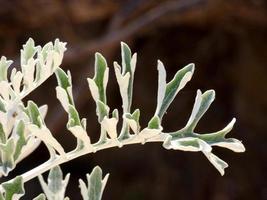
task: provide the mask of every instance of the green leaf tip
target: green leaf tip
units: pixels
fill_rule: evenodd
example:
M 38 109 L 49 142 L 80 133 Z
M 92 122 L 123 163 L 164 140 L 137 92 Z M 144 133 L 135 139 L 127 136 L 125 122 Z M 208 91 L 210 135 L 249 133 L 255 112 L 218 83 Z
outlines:
M 37 105 L 32 101 L 28 101 L 28 104 L 26 109 L 27 111 L 27 113 L 32 123 L 36 125 L 40 128 L 44 123 L 42 120 L 42 118 L 39 110 Z
M 8 69 L 13 62 L 14 61 L 8 60 L 7 59 L 5 56 L 2 56 L 0 60 L 0 81 L 7 81 L 7 75 Z
M 109 174 L 107 174 L 102 180 L 102 171 L 100 167 L 98 166 L 97 166 L 92 170 L 91 174 L 87 174 L 87 183 L 88 187 L 81 179 L 79 180 L 81 191 L 81 195 L 82 193 L 83 200 L 101 200 L 102 196 Z
M 0 143 L 1 161 L 0 171 L 6 176 L 7 176 L 9 172 L 15 168 L 14 154 L 15 148 L 15 143 L 14 138 L 9 138 L 5 144 Z
M 61 200 L 65 199 L 65 192 L 70 176 L 70 174 L 67 174 L 64 180 L 63 178 L 63 174 L 61 168 L 58 166 L 56 166 L 50 170 L 48 177 L 48 183 L 46 183 L 41 175 L 38 176 L 39 180 L 39 181 L 46 196 L 48 200 L 57 200 L 57 199 Z
M 161 119 L 167 110 L 169 106 L 176 96 L 181 89 L 185 86 L 188 81 L 190 81 L 192 76 L 194 72 L 194 68 L 195 68 L 193 63 L 189 64 L 180 70 L 175 74 L 173 78 L 170 82 L 166 84 L 166 72 L 162 62 L 158 61 L 159 80 L 158 93 L 158 100 L 156 112 L 155 114 L 159 116 L 160 120 Z
M 149 122 L 148 124 L 148 128 L 153 129 L 160 129 L 161 125 L 160 124 L 160 120 L 158 116 L 154 116 Z
M 29 38 L 27 42 L 23 45 L 23 49 L 21 51 L 21 64 L 23 65 L 27 64 L 28 60 L 32 58 L 36 54 L 37 50 L 40 47 L 36 47 L 35 44 L 34 40 L 31 38 Z
M 67 75 L 65 71 L 60 68 L 58 68 L 55 73 L 57 78 L 57 83 L 58 81 L 59 86 L 66 90 L 67 90 L 67 88 L 71 86 L 71 78 L 68 74 Z
M 195 101 L 191 115 L 186 126 L 190 131 L 193 131 L 199 121 L 208 109 L 215 98 L 215 91 L 213 90 L 209 90 L 202 94 L 203 93 L 199 90 L 198 89 L 197 94 L 195 100 Z
M 128 72 L 132 73 L 131 68 L 131 60 L 132 54 L 131 50 L 127 44 L 123 42 L 121 42 L 121 53 L 122 61 L 123 73 L 122 73 L 123 75 L 127 73 Z
M 16 146 L 14 154 L 14 160 L 16 160 L 20 157 L 19 156 L 21 153 L 23 146 L 25 146 L 27 143 L 26 138 L 24 134 L 25 130 L 25 125 L 23 121 L 21 119 L 17 124 L 15 128 L 16 135 L 18 136 L 18 139 L 16 143 Z
M 108 71 L 107 63 L 105 59 L 100 53 L 96 53 L 95 56 L 95 75 L 93 79 L 98 88 L 99 98 L 102 102 L 106 103 L 106 88 L 108 76 Z
M 69 105 L 69 118 L 68 125 L 66 126 L 70 127 L 77 126 L 81 126 L 81 122 L 78 111 L 77 111 L 75 107 L 71 105 Z
M 18 199 L 22 196 L 23 196 L 25 192 L 23 182 L 23 180 L 21 176 L 17 176 L 12 182 L 7 182 L 2 184 L 3 189 L 4 187 L 5 193 L 5 200 L 13 200 L 16 195 L 16 199 Z

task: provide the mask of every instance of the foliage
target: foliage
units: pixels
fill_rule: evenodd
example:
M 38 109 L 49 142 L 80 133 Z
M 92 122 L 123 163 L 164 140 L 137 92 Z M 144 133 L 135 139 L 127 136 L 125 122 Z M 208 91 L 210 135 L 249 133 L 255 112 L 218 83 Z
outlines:
M 24 183 L 38 176 L 39 180 L 44 192 L 33 200 L 67 200 L 65 193 L 70 175 L 66 175 L 65 180 L 59 165 L 83 155 L 116 146 L 120 147 L 130 144 L 152 142 L 162 142 L 164 148 L 169 149 L 195 152 L 200 150 L 223 176 L 227 163 L 212 153 L 213 146 L 217 146 L 227 148 L 235 152 L 244 152 L 245 148 L 239 140 L 232 138 L 225 138 L 226 134 L 230 132 L 236 122 L 235 118 L 222 130 L 210 133 L 200 134 L 194 131 L 199 121 L 208 109 L 215 98 L 215 90 L 209 90 L 203 93 L 198 89 L 192 112 L 186 125 L 182 129 L 172 132 L 164 132 L 161 122 L 169 106 L 179 92 L 190 80 L 194 72 L 194 64 L 190 64 L 178 71 L 170 82 L 166 83 L 166 71 L 162 62 L 158 60 L 158 87 L 157 106 L 154 113 L 146 127 L 142 128 L 139 123 L 141 111 L 137 109 L 132 109 L 133 84 L 137 58 L 137 53 L 132 54 L 130 49 L 125 43 L 121 43 L 121 54 L 122 60 L 121 65 L 114 61 L 114 70 L 122 100 L 122 115 L 116 108 L 111 112 L 107 102 L 106 91 L 109 75 L 109 68 L 105 59 L 100 53 L 95 53 L 95 77 L 87 79 L 90 91 L 96 106 L 96 113 L 100 127 L 100 138 L 95 144 L 91 143 L 90 137 L 87 133 L 86 119 L 80 117 L 73 98 L 71 73 L 63 71 L 60 67 L 65 49 L 65 44 L 56 39 L 54 44 L 50 42 L 43 47 L 35 46 L 33 39 L 29 39 L 21 51 L 21 71 L 13 68 L 8 78 L 8 69 L 12 62 L 1 56 L 0 63 L 0 166 L 0 174 L 6 176 L 22 160 L 38 147 L 41 141 L 47 146 L 50 156 L 48 161 L 33 169 L 1 185 L 0 200 L 18 199 L 24 195 Z M 28 101 L 26 106 L 22 100 L 25 96 L 35 89 L 55 72 L 58 83 L 56 89 L 56 95 L 62 106 L 68 115 L 67 129 L 73 134 L 77 142 L 76 148 L 70 152 L 66 152 L 47 127 L 44 120 L 47 110 L 47 106 L 38 106 L 32 101 Z M 107 181 L 108 174 L 102 180 L 102 170 L 96 166 L 91 173 L 87 175 L 87 186 L 84 181 L 79 180 L 82 198 L 86 200 L 100 200 Z M 50 170 L 47 184 L 41 174 Z M 122 126 L 119 131 L 117 125 L 121 118 Z

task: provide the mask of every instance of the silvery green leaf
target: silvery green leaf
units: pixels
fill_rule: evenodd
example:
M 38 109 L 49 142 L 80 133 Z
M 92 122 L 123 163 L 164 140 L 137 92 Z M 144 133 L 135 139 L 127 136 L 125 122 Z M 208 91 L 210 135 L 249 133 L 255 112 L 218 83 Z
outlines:
M 139 123 L 140 114 L 140 110 L 138 109 L 137 109 L 131 114 L 132 118 L 133 119 L 137 122 Z
M 170 136 L 164 141 L 163 146 L 164 148 L 169 149 L 187 151 L 197 152 L 200 151 L 211 152 L 212 149 L 209 144 L 204 141 L 197 138 L 192 137 L 188 137 L 177 139 L 172 139 L 172 137 Z
M 66 44 L 65 42 L 61 42 L 59 39 L 55 39 L 54 45 L 54 49 L 57 53 L 57 54 L 56 58 L 58 59 L 54 59 L 54 66 L 53 66 L 54 68 L 58 67 L 61 63 L 63 59 L 64 53 L 66 50 Z
M 58 85 L 64 89 L 67 90 L 67 88 L 71 86 L 72 85 L 71 82 L 70 77 L 60 68 L 59 67 L 56 71 L 56 74 Z
M 43 193 L 39 195 L 32 200 L 46 200 L 46 198 L 44 194 Z
M 29 59 L 33 58 L 37 51 L 39 47 L 36 47 L 33 39 L 31 38 L 29 38 L 27 42 L 23 45 L 23 49 L 21 51 L 21 65 L 23 65 L 27 64 Z
M 14 159 L 15 143 L 13 138 L 9 138 L 5 144 L 1 143 L 0 144 L 0 151 L 1 155 L 0 157 L 1 161 L 0 166 L 0 174 L 7 176 L 9 172 L 13 169 L 14 169 L 15 165 Z
M 234 138 L 227 138 L 219 142 L 215 142 L 210 145 L 213 146 L 217 146 L 229 149 L 233 151 L 238 153 L 245 152 L 245 148 L 241 141 L 238 140 Z
M 6 81 L 0 81 L 0 94 L 2 97 L 3 101 L 8 101 L 10 96 L 9 89 L 10 91 L 10 86 L 8 82 Z
M 56 88 L 56 94 L 57 98 L 60 102 L 66 112 L 68 112 L 69 106 L 69 98 L 67 93 L 66 90 L 65 91 L 62 87 L 58 86 Z
M 42 48 L 34 45 L 34 42 L 31 38 L 23 47 L 25 48 L 21 52 L 21 63 L 23 78 L 23 89 L 18 95 L 17 93 L 19 90 L 20 75 L 18 74 L 17 80 L 11 80 L 12 84 L 14 84 L 13 88 L 19 99 L 23 98 L 40 85 L 50 76 L 54 73 L 54 71 L 58 68 L 62 61 L 63 55 L 66 49 L 65 46 L 66 44 L 61 42 L 56 38 L 54 46 L 49 43 Z M 15 71 L 14 70 L 12 78 L 15 79 L 15 73 L 20 73 Z M 37 51 L 37 56 L 36 54 Z
M 69 106 L 68 112 L 69 116 L 69 120 L 67 125 L 68 129 L 70 127 L 77 126 L 81 126 L 81 122 L 80 119 L 79 114 L 74 106 L 70 105 Z
M 0 60 L 0 81 L 7 81 L 7 72 L 9 67 L 13 62 L 14 61 L 8 60 L 7 60 L 5 56 L 2 56 Z
M 107 66 L 106 60 L 105 59 L 100 53 L 96 53 L 95 56 L 95 75 L 93 79 L 95 83 L 96 84 L 98 89 L 99 99 L 97 100 L 103 101 L 101 102 L 106 103 L 106 85 L 107 87 L 109 69 Z
M 59 85 L 60 86 L 56 87 L 57 97 L 61 103 L 64 109 L 68 114 L 68 120 L 67 127 L 70 132 L 77 138 L 77 149 L 86 148 L 91 148 L 91 144 L 89 136 L 87 135 L 86 128 L 86 119 L 81 120 L 78 112 L 74 105 L 73 97 L 72 92 L 72 84 L 71 75 L 69 71 L 67 75 L 62 69 L 58 68 L 56 72 L 58 83 Z
M 105 59 L 100 53 L 96 53 L 95 56 L 95 74 L 93 79 L 89 78 L 87 79 L 90 91 L 94 100 L 96 103 L 96 109 L 99 123 L 100 123 L 105 115 L 101 115 L 103 114 L 102 111 L 106 110 L 101 108 L 103 108 L 103 105 L 106 105 L 106 89 L 108 81 L 109 71 L 109 67 L 108 69 L 107 64 Z
M 162 117 L 177 94 L 186 84 L 191 78 L 193 74 L 194 70 L 194 64 L 190 64 L 186 66 L 182 69 L 177 72 L 172 80 L 166 85 L 166 73 L 163 65 L 159 60 L 158 64 L 159 78 L 158 99 L 158 103 L 156 111 L 156 116 L 157 114 L 161 120 Z
M 134 74 L 136 66 L 137 60 L 137 53 L 134 53 L 131 59 L 130 66 L 131 64 L 131 70 L 132 74 Z
M 140 116 L 140 111 L 141 110 L 137 109 L 132 113 L 134 114 L 126 113 L 124 114 L 123 117 L 129 125 L 135 134 L 137 134 L 139 132 L 140 128 L 139 120 Z
M 30 119 L 32 123 L 36 125 L 40 128 L 44 123 L 41 115 L 37 105 L 32 101 L 28 101 L 28 104 L 26 108 L 26 112 Z
M 224 169 L 229 166 L 228 165 L 228 164 L 219 158 L 210 151 L 212 151 L 212 147 L 206 142 L 205 141 L 195 137 L 188 137 L 176 139 L 173 139 L 172 136 L 168 136 L 170 137 L 167 137 L 163 144 L 163 147 L 167 149 L 172 149 L 176 150 L 189 151 L 196 152 L 201 151 L 214 166 L 221 174 L 222 175 L 224 175 Z
M 94 80 L 89 78 L 87 78 L 88 83 L 91 94 L 95 102 L 96 102 L 98 101 L 100 97 L 99 96 L 99 91 L 97 86 Z
M 99 100 L 95 103 L 97 103 L 97 110 L 96 110 L 98 118 L 98 121 L 101 123 L 105 116 L 108 116 L 109 112 L 109 110 L 110 110 L 108 106 L 101 101 Z
M 17 157 L 16 163 L 20 162 L 22 160 L 29 155 L 40 145 L 41 141 L 40 139 L 35 137 L 36 136 L 30 136 L 27 140 L 27 144 L 22 147 L 21 154 L 20 152 L 18 159 Z
M 112 117 L 117 119 L 118 120 L 119 120 L 119 116 L 118 109 L 114 109 L 112 113 Z
M 4 112 L 5 113 L 6 112 L 5 103 L 3 99 L 2 99 L 0 95 L 0 112 Z
M 131 64 L 132 55 L 131 50 L 127 44 L 123 42 L 121 42 L 121 50 L 122 66 L 123 70 L 122 74 L 126 74 L 128 72 L 132 73 L 132 69 Z
M 225 138 L 226 134 L 230 132 L 232 129 L 236 121 L 236 120 L 234 117 L 231 122 L 223 129 L 214 133 L 204 134 L 196 134 L 198 138 L 202 139 L 209 143 L 212 146 L 218 146 L 222 147 L 227 148 L 235 152 L 244 152 L 245 150 L 245 148 L 243 144 L 239 140 L 232 138 Z
M 215 98 L 215 92 L 212 90 L 208 90 L 203 95 L 199 89 L 197 93 L 192 113 L 185 127 L 185 128 L 182 129 L 176 132 L 171 134 L 172 136 L 180 138 L 183 136 L 190 136 L 201 139 L 208 143 L 209 145 L 214 146 L 218 146 L 222 147 L 227 148 L 235 152 L 244 152 L 245 150 L 244 146 L 243 145 L 239 140 L 232 138 L 225 138 L 225 135 L 231 131 L 233 127 L 236 120 L 235 118 L 223 129 L 219 131 L 213 133 L 205 134 L 200 134 L 194 133 L 194 130 L 198 122 L 204 114 L 208 109 Z
M 47 59 L 47 55 L 49 51 L 53 50 L 54 46 L 53 48 L 53 43 L 51 42 L 49 42 L 43 46 L 44 47 L 37 52 L 42 56 L 42 57 L 44 60 Z
M 22 83 L 23 77 L 23 73 L 20 71 L 16 71 L 16 68 L 13 68 L 11 74 L 10 78 L 12 86 L 12 87 L 14 91 L 17 95 L 21 92 L 20 90 L 22 89 L 20 88 Z
M 123 102 L 122 108 L 123 106 L 123 113 L 128 112 L 129 105 L 130 103 L 129 99 L 128 90 L 130 78 L 130 73 L 128 72 L 124 74 L 121 74 L 121 67 L 115 62 L 114 61 L 114 66 L 116 78 L 119 85 L 120 92 L 122 99 L 122 104 Z
M 229 167 L 228 166 L 228 164 L 222 160 L 212 153 L 210 152 L 205 152 L 203 151 L 204 154 L 207 158 L 220 173 L 223 177 L 225 168 Z
M 68 128 L 69 130 L 75 137 L 83 142 L 83 146 L 86 148 L 91 149 L 92 147 L 90 139 L 88 135 L 87 134 L 86 130 L 81 126 L 73 126 Z
M 160 122 L 161 124 L 159 117 L 158 116 L 154 116 L 149 122 L 148 124 L 148 128 L 153 129 L 161 129 L 162 128 Z
M 123 77 L 126 73 L 129 73 L 129 84 L 127 85 L 128 91 L 128 105 L 127 112 L 130 112 L 130 109 L 132 101 L 133 85 L 134 76 L 136 61 L 136 54 L 135 54 L 132 59 L 132 54 L 130 49 L 128 45 L 122 42 L 121 43 L 121 49 L 122 67 L 122 73 Z
M 47 78 L 53 74 L 56 68 L 58 68 L 62 61 L 63 56 L 65 49 L 66 51 L 65 44 L 56 39 L 55 45 L 50 48 L 46 48 L 52 45 L 45 45 L 44 49 L 39 46 L 35 46 L 33 39 L 30 38 L 23 47 L 21 51 L 21 71 L 17 71 L 14 67 L 11 72 L 10 78 L 8 80 L 7 73 L 7 69 L 12 62 L 5 59 L 5 57 L 1 57 L 0 62 L 0 82 L 5 81 L 6 83 L 6 88 L 4 92 L 2 90 L 4 86 L 3 83 L 0 87 L 2 97 L 5 92 L 3 99 L 7 101 L 9 97 L 13 100 L 21 100 L 32 91 L 44 82 Z
M 56 75 L 58 84 L 63 90 L 64 89 L 66 94 L 63 94 L 62 93 L 64 92 L 61 90 L 62 91 L 58 91 L 60 89 L 57 89 L 57 94 L 58 99 L 59 99 L 62 104 L 65 109 L 66 100 L 65 97 L 67 94 L 68 99 L 68 103 L 72 105 L 74 105 L 74 102 L 72 92 L 72 80 L 70 72 L 68 70 L 67 74 L 60 68 L 59 67 L 56 71 Z M 62 96 L 63 95 L 63 98 L 65 99 L 60 99 Z M 59 95 L 58 93 L 59 92 Z M 65 102 L 62 102 L 63 101 Z
M 163 64 L 159 59 L 158 62 L 158 89 L 157 100 L 157 104 L 156 115 L 158 115 L 160 111 L 161 107 L 162 104 L 165 96 L 166 86 L 166 72 L 165 68 Z
M 0 121 L 0 143 L 6 143 L 7 137 L 6 139 L 6 135 L 4 131 L 2 123 Z
M 26 89 L 34 87 L 36 85 L 33 85 L 34 80 L 35 66 L 37 62 L 35 59 L 31 58 L 27 61 L 27 64 L 23 64 L 21 67 L 22 69 L 23 79 L 23 83 L 25 87 L 24 89 L 26 90 Z
M 28 125 L 27 127 L 31 133 L 31 134 L 35 136 L 44 142 L 48 148 L 51 155 L 51 157 L 55 157 L 53 149 L 54 150 L 56 150 L 60 155 L 65 156 L 65 152 L 63 148 L 59 142 L 54 138 L 49 129 L 45 126 L 43 126 L 39 127 L 33 124 L 34 125 Z
M 3 186 L 4 192 L 5 194 L 3 199 L 6 200 L 16 200 L 20 199 L 20 197 L 24 195 L 25 192 L 24 189 L 23 181 L 21 176 L 17 176 L 12 182 L 8 182 L 2 183 L 2 188 Z
M 103 129 L 106 130 L 111 139 L 114 139 L 112 140 L 116 139 L 118 134 L 117 133 L 117 126 L 118 120 L 115 118 L 108 118 L 106 115 L 101 122 L 101 127 L 105 128 Z
M 17 138 L 15 145 L 14 160 L 16 161 L 21 153 L 23 146 L 25 146 L 27 143 L 25 136 L 25 125 L 23 121 L 21 119 L 15 126 L 14 130 L 15 134 L 15 135 L 12 136 Z
M 197 93 L 193 109 L 190 117 L 186 125 L 186 128 L 189 130 L 193 131 L 196 126 L 198 122 L 204 114 L 208 109 L 215 98 L 215 91 L 213 90 L 209 90 L 202 94 L 200 90 L 198 90 Z
M 94 168 L 90 175 L 88 173 L 87 176 L 87 186 L 80 178 L 79 182 L 81 190 L 81 195 L 82 193 L 83 200 L 101 200 L 102 196 L 109 174 L 107 174 L 102 180 L 102 172 L 101 168 L 97 166 L 97 167 Z
M 56 166 L 50 170 L 48 177 L 48 183 L 46 183 L 41 175 L 38 176 L 39 181 L 46 196 L 48 200 L 64 200 L 65 198 L 65 191 L 69 180 L 70 174 L 67 174 L 64 180 L 63 178 L 63 174 L 59 166 Z

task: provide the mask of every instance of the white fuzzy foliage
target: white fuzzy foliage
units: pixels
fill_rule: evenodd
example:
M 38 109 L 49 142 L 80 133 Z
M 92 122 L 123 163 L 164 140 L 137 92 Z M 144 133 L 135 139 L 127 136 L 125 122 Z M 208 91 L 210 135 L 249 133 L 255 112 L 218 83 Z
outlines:
M 65 198 L 65 192 L 68 182 L 69 182 L 70 174 L 67 174 L 64 180 L 63 177 L 61 169 L 58 167 L 54 167 L 50 172 L 48 178 L 48 183 L 46 183 L 41 175 L 39 176 L 38 177 L 43 190 L 48 200 L 64 200 L 68 198 Z
M 68 112 L 69 108 L 69 101 L 67 91 L 62 88 L 58 86 L 56 88 L 56 94 L 57 98 L 60 102 L 66 112 Z
M 130 73 L 128 71 L 124 76 L 121 72 L 121 68 L 120 65 L 116 62 L 114 62 L 114 66 L 116 78 L 119 85 L 120 93 L 122 97 L 123 107 L 123 111 L 126 113 L 129 105 L 128 96 L 128 89 L 130 77 Z
M 91 144 L 90 138 L 89 137 L 86 131 L 83 127 L 79 126 L 72 126 L 74 127 L 69 127 L 68 130 L 78 139 L 82 141 L 83 141 L 85 148 L 89 150 L 92 150 L 93 148 Z
M 117 119 L 113 117 L 114 118 L 108 118 L 105 116 L 101 123 L 102 127 L 106 130 L 111 139 L 116 139 L 118 135 L 117 132 L 117 125 L 118 119 Z
M 91 92 L 93 98 L 96 103 L 99 99 L 99 91 L 97 86 L 93 79 L 88 78 L 87 80 L 89 85 L 89 88 Z
M 162 105 L 164 97 L 165 97 L 166 85 L 166 71 L 163 64 L 159 59 L 158 61 L 158 89 L 157 104 L 156 113 L 158 113 L 160 109 L 161 104 Z
M 164 147 L 168 149 L 195 152 L 202 152 L 214 167 L 223 175 L 228 164 L 212 153 L 213 147 L 221 147 L 229 149 L 235 152 L 244 152 L 245 148 L 240 140 L 233 138 L 225 138 L 226 134 L 231 131 L 235 123 L 235 118 L 222 130 L 206 134 L 195 133 L 195 128 L 202 117 L 215 99 L 215 91 L 209 90 L 204 93 L 198 90 L 190 117 L 184 128 L 171 133 L 165 133 L 161 124 L 163 115 L 180 90 L 190 81 L 194 72 L 194 64 L 189 64 L 175 74 L 171 81 L 166 82 L 166 71 L 163 64 L 159 59 L 157 64 L 158 78 L 157 107 L 153 116 L 146 127 L 141 128 L 139 123 L 140 113 L 139 108 L 131 113 L 133 81 L 137 58 L 137 53 L 132 54 L 130 49 L 125 43 L 121 43 L 121 49 L 122 61 L 121 66 L 114 61 L 114 69 L 122 100 L 122 127 L 119 135 L 117 131 L 119 119 L 119 113 L 117 108 L 111 114 L 106 98 L 106 91 L 109 75 L 106 59 L 99 53 L 95 53 L 95 77 L 87 79 L 90 91 L 96 104 L 96 112 L 101 128 L 99 141 L 92 144 L 86 129 L 86 119 L 81 119 L 75 105 L 72 90 L 72 82 L 70 72 L 65 73 L 59 66 L 62 62 L 66 44 L 56 40 L 54 44 L 50 42 L 43 47 L 35 46 L 34 41 L 29 39 L 21 51 L 21 70 L 13 69 L 9 78 L 6 70 L 13 63 L 2 56 L 0 60 L 0 133 L 0 157 L 3 164 L 0 168 L 0 174 L 7 174 L 20 161 L 37 148 L 40 142 L 44 142 L 50 152 L 50 159 L 42 165 L 26 173 L 22 177 L 27 181 L 38 175 L 47 200 L 66 200 L 65 191 L 69 179 L 69 175 L 63 180 L 62 171 L 56 165 L 69 161 L 77 157 L 100 150 L 117 146 L 118 147 L 129 144 L 152 142 L 162 142 Z M 68 114 L 67 128 L 77 140 L 77 147 L 66 154 L 61 144 L 55 138 L 45 124 L 44 119 L 48 109 L 46 105 L 39 107 L 30 101 L 26 109 L 21 100 L 55 72 L 60 85 L 56 87 L 56 95 L 63 108 Z M 87 184 L 79 179 L 81 193 L 84 200 L 100 200 L 109 175 L 106 175 L 102 180 L 102 170 L 97 166 L 87 178 Z M 51 169 L 47 184 L 40 174 Z M 19 199 L 23 191 L 20 186 L 18 192 L 14 192 L 14 199 Z M 44 195 L 40 195 L 35 199 L 44 200 Z M 0 199 L 4 188 L 0 185 Z M 14 160 L 16 150 L 20 152 Z M 20 128 L 18 122 L 23 122 Z
M 128 124 L 135 134 L 138 134 L 139 132 L 140 127 L 138 123 L 133 119 L 127 118 L 125 114 L 123 116 L 124 119 Z
M 50 131 L 47 127 L 43 126 L 40 129 L 38 126 L 34 125 L 29 125 L 28 128 L 30 130 L 31 134 L 35 136 L 41 140 L 45 143 L 49 150 L 55 149 L 61 156 L 65 156 L 65 152 L 63 148 L 59 142 L 55 139 Z M 53 156 L 55 156 L 54 154 Z

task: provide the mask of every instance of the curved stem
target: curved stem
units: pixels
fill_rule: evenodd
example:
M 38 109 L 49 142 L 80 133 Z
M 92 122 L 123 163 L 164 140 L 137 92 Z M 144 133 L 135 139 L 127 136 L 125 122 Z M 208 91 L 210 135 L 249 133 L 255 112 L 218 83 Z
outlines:
M 109 140 L 108 142 L 95 146 L 92 148 L 85 148 L 78 151 L 72 151 L 66 154 L 66 156 L 59 156 L 59 155 L 52 160 L 49 160 L 45 162 L 37 167 L 21 175 L 24 183 L 30 180 L 47 171 L 56 166 L 64 163 L 84 155 L 109 148 L 116 147 L 120 147 L 124 145 L 126 145 L 142 143 L 144 139 L 138 135 L 133 135 L 133 136 L 120 142 L 121 141 Z M 152 138 L 146 140 L 146 142 L 162 142 L 166 139 L 167 135 L 166 133 L 162 133 Z M 7 182 L 9 182 L 13 181 L 13 179 L 12 179 Z M 0 185 L 0 190 L 2 189 Z

